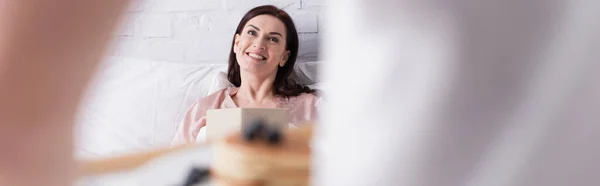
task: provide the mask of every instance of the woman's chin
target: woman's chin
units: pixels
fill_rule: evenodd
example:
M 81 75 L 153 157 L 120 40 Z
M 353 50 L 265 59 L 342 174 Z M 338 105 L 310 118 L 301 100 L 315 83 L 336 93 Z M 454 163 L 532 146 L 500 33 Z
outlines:
M 240 68 L 247 72 L 257 75 L 260 74 L 270 74 L 273 70 L 277 69 L 277 67 L 273 67 L 265 60 L 248 59 L 244 59 L 237 62 L 240 66 Z
M 244 61 L 239 61 L 241 62 L 240 66 L 243 67 L 245 67 L 247 69 L 256 69 L 265 68 L 265 67 L 267 63 L 265 60 L 247 59 L 242 60 Z
M 240 68 L 244 71 L 249 72 L 254 74 L 255 73 L 261 73 L 259 72 L 264 71 L 261 67 L 261 65 L 257 64 L 245 63 L 247 64 L 241 65 L 240 64 Z

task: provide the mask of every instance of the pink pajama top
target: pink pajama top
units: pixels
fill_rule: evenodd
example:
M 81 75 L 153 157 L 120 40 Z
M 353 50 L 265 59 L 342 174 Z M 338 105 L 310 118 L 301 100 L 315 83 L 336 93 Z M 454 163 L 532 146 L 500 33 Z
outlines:
M 174 138 L 172 144 L 178 144 L 204 141 L 204 137 L 200 137 L 199 134 L 201 130 L 206 124 L 206 112 L 210 109 L 233 108 L 238 108 L 232 98 L 237 92 L 239 88 L 231 87 L 216 92 L 195 102 L 188 110 L 178 128 Z M 311 121 L 316 119 L 317 110 L 316 109 L 320 99 L 313 94 L 304 93 L 296 97 L 282 98 L 277 99 L 277 108 L 283 108 L 288 110 L 291 125 L 297 125 L 302 124 L 307 121 Z

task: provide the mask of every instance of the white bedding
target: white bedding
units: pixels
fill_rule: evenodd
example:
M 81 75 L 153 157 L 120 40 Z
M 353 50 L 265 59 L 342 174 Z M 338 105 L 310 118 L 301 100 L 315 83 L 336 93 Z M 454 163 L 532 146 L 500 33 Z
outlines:
M 186 110 L 194 101 L 203 97 L 212 91 L 218 90 L 218 86 L 224 85 L 217 83 L 217 74 L 226 71 L 227 67 L 226 62 L 215 64 L 185 64 L 162 62 L 125 58 L 109 58 L 100 71 L 97 77 L 91 86 L 86 97 L 82 103 L 77 123 L 76 138 L 76 154 L 82 158 L 90 158 L 110 156 L 169 145 L 178 125 Z M 300 82 L 306 84 L 313 84 L 316 80 L 317 62 L 297 63 L 296 73 Z

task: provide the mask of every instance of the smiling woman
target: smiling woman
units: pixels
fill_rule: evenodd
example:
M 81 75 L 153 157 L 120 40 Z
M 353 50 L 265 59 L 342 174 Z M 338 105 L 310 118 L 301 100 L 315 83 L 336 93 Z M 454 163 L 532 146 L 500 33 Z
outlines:
M 220 90 L 194 103 L 186 114 L 183 121 L 180 125 L 173 141 L 174 144 L 204 141 L 203 137 L 199 136 L 200 131 L 206 124 L 206 111 L 210 109 L 233 108 L 277 108 L 288 109 L 291 124 L 298 124 L 314 120 L 316 116 L 316 108 L 319 98 L 315 95 L 315 91 L 303 85 L 296 83 L 290 76 L 293 70 L 298 52 L 298 35 L 294 24 L 290 16 L 284 10 L 268 5 L 257 7 L 251 10 L 242 18 L 235 32 L 229 57 L 228 79 L 235 87 Z
M 314 91 L 309 89 L 305 86 L 299 85 L 288 78 L 292 72 L 298 52 L 298 36 L 295 25 L 289 15 L 285 12 L 273 6 L 260 6 L 249 11 L 242 19 L 236 30 L 229 58 L 228 80 L 238 87 L 242 85 L 241 74 L 251 66 L 245 66 L 244 56 L 248 56 L 256 54 L 257 49 L 268 49 L 262 53 L 268 56 L 257 56 L 265 58 L 268 63 L 267 67 L 272 67 L 263 70 L 269 72 L 276 73 L 273 90 L 275 94 L 282 96 L 297 96 L 302 93 L 313 93 Z M 279 68 L 275 70 L 274 64 L 278 64 Z M 240 66 L 244 69 L 240 73 Z

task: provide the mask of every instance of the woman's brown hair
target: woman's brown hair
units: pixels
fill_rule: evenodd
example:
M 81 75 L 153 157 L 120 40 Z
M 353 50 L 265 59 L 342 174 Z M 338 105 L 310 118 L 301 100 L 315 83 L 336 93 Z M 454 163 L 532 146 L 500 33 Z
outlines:
M 293 71 L 296 59 L 298 54 L 299 42 L 297 31 L 292 19 L 286 12 L 272 5 L 267 5 L 263 6 L 255 7 L 245 14 L 238 25 L 232 42 L 232 46 L 230 50 L 228 72 L 228 80 L 237 87 L 241 86 L 240 67 L 237 62 L 236 55 L 233 51 L 235 40 L 235 34 L 241 34 L 242 31 L 246 23 L 253 18 L 260 15 L 270 15 L 275 17 L 282 21 L 285 25 L 287 34 L 286 43 L 286 50 L 290 50 L 290 53 L 287 61 L 283 67 L 278 67 L 276 77 L 274 82 L 273 89 L 275 95 L 284 97 L 297 96 L 303 93 L 315 93 L 315 91 L 304 85 L 299 84 L 294 80 L 289 78 Z

